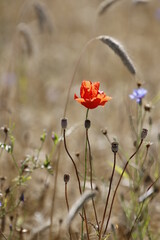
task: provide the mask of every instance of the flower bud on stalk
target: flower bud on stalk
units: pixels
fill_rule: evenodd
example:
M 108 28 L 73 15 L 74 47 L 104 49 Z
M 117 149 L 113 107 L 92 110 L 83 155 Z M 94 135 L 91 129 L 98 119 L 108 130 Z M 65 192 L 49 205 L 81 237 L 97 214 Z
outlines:
M 85 128 L 88 129 L 89 129 L 91 125 L 91 121 L 87 119 L 85 121 Z
M 64 174 L 64 182 L 67 183 L 68 183 L 70 179 L 70 175 L 68 174 Z
M 118 143 L 116 142 L 112 142 L 111 146 L 112 152 L 117 153 L 118 151 Z
M 147 129 L 142 129 L 141 135 L 141 139 L 142 139 L 146 138 L 148 131 Z
M 68 119 L 65 118 L 61 119 L 61 125 L 62 129 L 66 129 L 67 127 L 67 120 Z

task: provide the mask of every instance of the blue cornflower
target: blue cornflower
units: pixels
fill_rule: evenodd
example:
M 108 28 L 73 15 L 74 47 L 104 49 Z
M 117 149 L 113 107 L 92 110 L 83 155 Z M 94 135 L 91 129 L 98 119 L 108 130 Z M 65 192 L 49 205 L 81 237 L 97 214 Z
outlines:
M 147 90 L 143 88 L 137 88 L 139 89 L 134 89 L 132 94 L 131 94 L 128 96 L 132 99 L 135 99 L 137 103 L 141 103 L 142 98 L 144 98 L 147 93 Z

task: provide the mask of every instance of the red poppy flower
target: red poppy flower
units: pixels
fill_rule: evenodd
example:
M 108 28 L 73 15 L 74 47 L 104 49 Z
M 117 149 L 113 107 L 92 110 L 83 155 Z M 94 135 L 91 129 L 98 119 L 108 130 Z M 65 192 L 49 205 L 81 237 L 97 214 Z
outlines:
M 75 100 L 80 103 L 84 106 L 89 109 L 93 109 L 101 105 L 102 106 L 104 106 L 106 102 L 107 102 L 112 98 L 106 95 L 104 92 L 99 90 L 100 83 L 98 82 L 93 83 L 90 81 L 88 81 L 84 80 L 81 85 L 80 92 L 81 98 L 78 98 L 78 97 L 75 93 L 74 98 Z

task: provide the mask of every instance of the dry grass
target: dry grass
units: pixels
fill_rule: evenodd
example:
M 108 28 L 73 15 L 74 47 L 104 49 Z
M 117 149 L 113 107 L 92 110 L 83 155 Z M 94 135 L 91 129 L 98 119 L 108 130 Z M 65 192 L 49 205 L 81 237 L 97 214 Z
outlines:
M 102 129 L 107 128 L 111 141 L 116 138 L 126 155 L 132 153 L 133 147 L 133 140 L 129 122 L 129 114 L 134 112 L 136 106 L 129 100 L 128 96 L 136 86 L 137 81 L 143 83 L 148 92 L 146 103 L 151 101 L 159 92 L 160 87 L 159 74 L 159 55 L 160 23 L 155 14 L 157 9 L 160 5 L 159 1 L 153 0 L 145 4 L 136 4 L 128 0 L 118 1 L 100 15 L 98 15 L 99 4 L 104 1 L 95 0 L 67 1 L 52 0 L 40 1 L 24 1 L 16 0 L 9 2 L 5 0 L 0 0 L 0 108 L 1 114 L 0 127 L 4 126 L 13 127 L 13 134 L 15 138 L 15 149 L 16 161 L 20 164 L 27 154 L 34 155 L 41 144 L 40 137 L 45 128 L 47 132 L 47 138 L 40 155 L 41 161 L 52 150 L 53 144 L 51 137 L 52 131 L 56 132 L 59 137 L 61 133 L 60 120 L 63 115 L 68 88 L 77 60 L 84 45 L 93 37 L 104 35 L 110 36 L 122 43 L 127 52 L 124 63 L 129 65 L 130 73 L 113 51 L 97 41 L 89 45 L 80 62 L 71 91 L 66 115 L 68 119 L 68 133 L 67 137 L 68 147 L 80 170 L 84 167 L 80 164 L 84 157 L 84 135 L 83 122 L 86 114 L 85 109 L 73 100 L 74 93 L 79 93 L 79 88 L 82 80 L 100 81 L 102 90 L 114 99 L 105 108 L 98 108 L 89 112 L 92 123 L 92 128 L 90 132 L 90 138 L 94 163 L 95 184 L 99 189 L 99 195 L 96 199 L 98 206 L 98 211 L 102 212 L 107 190 L 106 182 L 110 179 L 111 166 L 107 163 L 113 159 L 110 146 L 101 132 Z M 24 192 L 25 202 L 18 210 L 18 215 L 22 217 L 23 227 L 31 231 L 23 235 L 24 240 L 32 239 L 33 240 L 48 239 L 49 233 L 51 202 L 54 185 L 54 176 L 49 175 L 44 169 L 38 169 L 32 173 L 32 180 L 28 183 L 28 187 L 22 186 L 18 192 Z M 62 220 L 67 214 L 67 209 L 65 204 L 63 175 L 67 173 L 72 176 L 67 190 L 71 207 L 77 198 L 78 189 L 74 187 L 76 179 L 73 167 L 62 146 L 59 167 L 53 224 L 54 225 L 53 236 L 58 233 Z M 3 152 L 1 156 L 0 169 L 0 176 L 8 177 L 3 187 L 7 190 L 16 174 L 16 170 L 9 155 Z M 125 239 L 125 220 L 118 195 L 111 219 L 111 223 L 118 224 L 120 239 Z M 159 128 L 159 101 L 155 102 L 152 112 L 153 124 L 149 139 L 156 147 Z M 158 206 L 159 194 L 151 202 L 149 211 L 152 215 L 151 227 L 154 232 L 159 228 L 160 224 L 159 214 L 160 210 Z M 57 149 L 51 163 L 54 171 L 58 153 Z M 78 215 L 73 223 L 72 230 L 78 231 Z M 10 219 L 6 219 L 5 233 L 8 234 Z M 122 186 L 121 191 L 128 198 L 126 191 L 127 187 Z M 157 150 L 153 146 L 153 153 L 158 155 Z M 0 136 L 2 142 L 4 138 L 3 131 Z M 136 68 L 136 77 L 131 75 Z M 133 67 L 129 57 L 133 60 L 135 67 Z M 118 159 L 119 165 L 123 165 L 122 161 Z M 144 125 L 148 126 L 147 120 Z

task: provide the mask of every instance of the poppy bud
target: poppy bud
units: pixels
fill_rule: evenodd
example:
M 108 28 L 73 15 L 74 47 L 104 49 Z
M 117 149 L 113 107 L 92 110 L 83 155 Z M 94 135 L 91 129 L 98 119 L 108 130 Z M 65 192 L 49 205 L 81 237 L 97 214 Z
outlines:
M 112 152 L 117 153 L 118 151 L 118 143 L 116 142 L 112 142 L 111 146 Z
M 148 130 L 143 128 L 141 134 L 141 139 L 143 139 L 147 136 Z
M 67 127 L 67 120 L 68 119 L 65 118 L 61 119 L 61 125 L 62 129 L 66 129 Z
M 87 119 L 85 121 L 85 128 L 88 129 L 89 129 L 91 125 L 91 121 Z
M 70 179 L 70 175 L 68 174 L 64 174 L 64 182 L 67 183 L 68 183 Z

